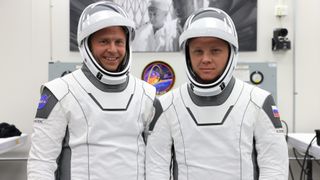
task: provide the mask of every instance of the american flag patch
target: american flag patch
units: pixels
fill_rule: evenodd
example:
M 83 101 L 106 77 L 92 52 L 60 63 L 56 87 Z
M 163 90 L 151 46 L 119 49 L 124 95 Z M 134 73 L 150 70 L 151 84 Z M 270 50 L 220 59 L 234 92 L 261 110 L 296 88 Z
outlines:
M 275 118 L 280 118 L 280 115 L 277 107 L 275 106 L 270 106 L 272 107 L 272 111 Z

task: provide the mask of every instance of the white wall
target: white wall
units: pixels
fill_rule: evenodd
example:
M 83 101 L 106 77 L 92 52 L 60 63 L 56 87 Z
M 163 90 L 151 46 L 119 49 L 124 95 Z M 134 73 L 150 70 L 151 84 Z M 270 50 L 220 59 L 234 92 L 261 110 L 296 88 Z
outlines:
M 32 8 L 31 0 L 0 0 L 0 20 L 1 24 L 0 33 L 0 59 L 1 63 L 0 68 L 0 80 L 1 84 L 0 93 L 0 122 L 8 122 L 14 124 L 23 132 L 30 133 L 32 126 L 32 120 L 36 104 L 36 96 L 39 96 L 39 88 L 37 83 L 40 79 L 36 76 L 42 76 L 40 72 L 38 75 L 37 71 L 40 67 L 32 57 L 32 28 L 31 24 L 32 20 Z M 0 179 L 6 180 L 13 179 L 25 179 L 25 161 L 4 161 L 1 154 L 0 161 Z M 25 158 L 28 150 L 28 146 L 23 147 L 25 148 L 18 149 L 15 153 L 3 155 L 4 158 L 16 157 Z
M 40 67 L 32 57 L 32 29 L 31 22 L 32 18 L 31 7 L 31 0 L 6 0 L 0 2 L 0 19 L 1 25 L 0 32 L 1 36 L 0 45 L 0 57 L 1 61 L 0 72 L 1 83 L 0 94 L 0 122 L 8 122 L 16 125 L 22 132 L 31 132 L 31 124 L 36 103 L 36 94 L 39 93 L 39 89 L 36 83 L 38 81 L 37 74 L 37 69 Z
M 48 61 L 80 62 L 81 58 L 78 53 L 69 51 L 69 1 L 61 0 L 0 0 L 0 20 L 1 24 L 0 33 L 1 37 L 0 46 L 0 58 L 2 63 L 0 69 L 1 86 L 0 91 L 0 122 L 8 122 L 14 124 L 25 133 L 32 134 L 32 124 L 40 94 L 39 89 L 40 85 L 48 80 Z M 320 84 L 312 81 L 318 77 L 317 68 L 320 62 L 319 47 L 318 43 L 319 39 L 320 26 L 318 6 L 320 7 L 318 0 L 293 1 L 289 0 L 258 0 L 258 31 L 257 52 L 240 53 L 240 62 L 276 62 L 278 66 L 277 97 L 282 119 L 287 121 L 292 132 L 295 118 L 296 131 L 312 132 L 315 127 L 320 128 L 319 118 L 320 100 Z M 176 73 L 176 87 L 186 80 L 184 72 L 184 63 L 182 53 L 134 53 L 132 73 L 140 78 L 143 67 L 152 60 L 163 60 L 169 63 L 174 69 Z M 289 38 L 295 46 L 295 50 L 275 53 L 271 51 L 271 41 L 273 29 L 278 27 L 286 27 L 289 32 Z M 274 16 L 274 7 L 279 1 L 288 5 L 289 15 L 280 20 Z M 0 155 L 0 159 L 18 156 L 25 159 L 30 145 L 29 141 L 27 145 L 12 152 Z M 0 174 L 16 174 L 8 179 L 25 179 L 24 170 L 19 173 L 5 171 L 0 167 Z M 296 3 L 296 23 L 294 23 L 294 3 Z M 298 94 L 294 97 L 294 85 Z M 25 167 L 25 161 L 19 165 Z M 0 160 L 0 164 L 6 162 Z M 294 84 L 293 78 L 297 80 Z M 296 61 L 296 68 L 293 67 Z
M 296 118 L 295 128 L 296 132 L 314 132 L 314 129 L 320 129 L 320 84 L 318 80 L 319 76 L 320 58 L 320 46 L 319 42 L 320 38 L 320 23 L 319 19 L 320 15 L 320 0 L 304 0 L 302 1 L 296 0 L 296 22 L 295 26 L 296 32 L 296 44 L 295 59 L 296 69 L 295 67 L 296 75 L 296 103 L 295 120 Z

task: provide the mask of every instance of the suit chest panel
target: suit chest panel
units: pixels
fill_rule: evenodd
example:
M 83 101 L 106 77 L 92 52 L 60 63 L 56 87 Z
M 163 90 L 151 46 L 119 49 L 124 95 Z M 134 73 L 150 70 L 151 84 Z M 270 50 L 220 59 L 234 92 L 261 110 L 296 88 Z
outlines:
M 190 101 L 181 99 L 175 101 L 174 106 L 176 109 L 177 114 L 176 115 L 177 119 L 172 122 L 175 130 L 173 130 L 173 136 L 175 136 L 175 145 L 181 146 L 182 148 L 190 159 L 195 159 L 209 162 L 210 156 L 214 159 L 221 155 L 226 153 L 226 148 L 229 152 L 231 160 L 239 158 L 240 148 L 240 144 L 252 139 L 253 133 L 252 135 L 255 117 L 249 116 L 247 112 L 250 111 L 250 93 L 239 91 L 231 95 L 229 99 L 224 104 L 215 106 L 199 107 Z M 249 145 L 247 150 L 251 150 Z
M 69 128 L 75 131 L 79 130 L 79 132 L 74 132 L 74 136 L 87 134 L 89 139 L 87 140 L 89 141 L 102 143 L 110 139 L 116 140 L 135 138 L 134 143 L 137 137 L 141 134 L 144 128 L 144 124 L 140 117 L 140 113 L 142 104 L 141 100 L 143 95 L 142 86 L 135 86 L 134 79 L 128 85 L 128 87 L 122 92 L 104 92 L 96 88 L 92 84 L 88 84 L 81 82 L 80 83 L 75 81 L 69 84 L 70 92 L 74 98 L 74 105 L 79 107 L 82 111 L 77 112 L 70 110 L 70 120 L 69 125 L 75 127 L 81 127 L 79 128 Z M 86 128 L 84 133 L 84 127 Z

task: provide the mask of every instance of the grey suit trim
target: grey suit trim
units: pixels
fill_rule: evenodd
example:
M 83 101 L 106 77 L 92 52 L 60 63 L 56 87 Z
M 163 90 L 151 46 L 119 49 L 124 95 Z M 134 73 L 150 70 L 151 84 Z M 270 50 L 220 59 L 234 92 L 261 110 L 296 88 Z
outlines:
M 171 150 L 172 154 L 172 161 L 170 165 L 170 169 L 172 177 L 173 180 L 178 180 L 178 173 L 179 169 L 176 157 L 176 154 L 174 144 L 174 140 L 173 143 Z
M 273 112 L 272 106 L 275 106 L 275 103 L 273 98 L 272 95 L 269 95 L 265 100 L 265 101 L 262 108 L 263 108 L 263 109 L 270 119 L 275 128 L 282 128 L 282 124 L 280 120 L 280 117 L 275 116 L 275 112 Z
M 130 104 L 133 97 L 133 94 L 131 94 L 130 98 L 125 108 L 119 109 L 111 109 L 103 108 L 102 106 L 91 93 L 88 93 L 88 94 L 92 99 L 99 107 L 102 111 L 126 111 L 128 108 Z
M 155 109 L 155 114 L 149 126 L 149 131 L 153 131 L 155 125 L 158 119 L 162 113 L 163 111 L 163 109 L 159 100 L 157 99 L 159 98 L 155 98 L 153 105 Z
M 258 155 L 256 147 L 256 143 L 255 138 L 253 138 L 253 142 L 252 145 L 253 143 L 252 158 L 253 168 L 254 180 L 258 180 L 259 178 L 260 170 L 259 172 L 259 167 L 257 159 L 257 155 Z
M 42 92 L 41 95 L 41 99 L 40 101 L 46 101 L 45 103 L 41 102 L 40 102 L 35 116 L 36 118 L 40 118 L 47 119 L 51 112 L 55 106 L 57 104 L 58 100 L 55 96 L 49 89 L 45 87 Z M 41 103 L 43 103 L 42 106 L 43 106 L 42 108 L 40 104 Z
M 198 123 L 197 119 L 195 117 L 190 109 L 191 108 L 186 107 L 187 110 L 189 114 L 192 118 L 197 126 L 208 126 L 221 125 L 223 124 L 229 115 L 232 110 L 234 106 L 233 105 L 229 107 L 228 110 L 223 118 L 223 120 L 219 123 Z
M 66 133 L 65 137 L 63 141 L 61 153 L 57 159 L 57 164 L 58 166 L 56 171 L 55 172 L 55 179 L 58 180 L 71 180 L 71 149 L 69 145 L 69 134 L 68 127 L 67 125 Z
M 232 78 L 225 89 L 218 95 L 214 96 L 209 96 L 207 97 L 203 96 L 199 96 L 195 94 L 194 93 L 190 87 L 189 85 L 188 87 L 188 92 L 190 96 L 190 97 L 195 104 L 199 106 L 217 106 L 223 104 L 227 99 L 231 93 L 233 88 L 235 84 L 235 79 L 233 76 Z
M 95 87 L 104 92 L 120 92 L 126 89 L 127 86 L 129 81 L 129 75 L 124 83 L 117 85 L 111 85 L 105 84 L 99 81 L 91 72 L 85 64 L 84 63 L 81 69 L 85 75 L 88 79 Z

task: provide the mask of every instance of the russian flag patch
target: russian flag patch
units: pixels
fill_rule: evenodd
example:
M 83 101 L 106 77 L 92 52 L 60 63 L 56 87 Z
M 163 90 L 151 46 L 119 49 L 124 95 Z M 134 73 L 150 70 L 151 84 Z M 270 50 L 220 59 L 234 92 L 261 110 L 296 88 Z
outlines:
M 272 108 L 273 116 L 276 118 L 280 118 L 280 115 L 277 107 L 275 106 L 271 106 Z

